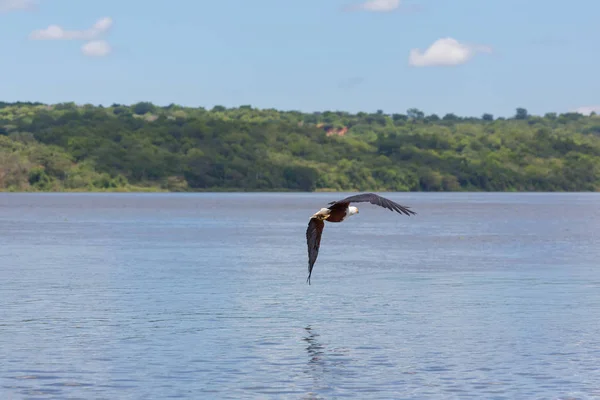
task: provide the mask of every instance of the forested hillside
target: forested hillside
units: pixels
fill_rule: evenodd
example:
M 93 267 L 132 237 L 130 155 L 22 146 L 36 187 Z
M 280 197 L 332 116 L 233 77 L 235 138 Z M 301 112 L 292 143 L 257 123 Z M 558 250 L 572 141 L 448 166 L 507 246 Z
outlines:
M 23 191 L 156 190 L 181 191 L 232 190 L 249 191 L 291 190 L 298 191 L 330 190 L 363 191 L 600 191 L 600 117 L 573 113 L 530 116 L 524 108 L 516 109 L 515 117 L 496 119 L 488 113 L 479 118 L 463 118 L 450 114 L 444 116 L 428 115 L 417 109 L 410 109 L 405 114 L 324 112 L 316 113 L 255 109 L 249 106 L 228 109 L 218 106 L 210 110 L 177 106 L 160 107 L 147 103 L 106 107 L 68 103 L 49 105 L 37 103 L 0 103 L 0 190 Z

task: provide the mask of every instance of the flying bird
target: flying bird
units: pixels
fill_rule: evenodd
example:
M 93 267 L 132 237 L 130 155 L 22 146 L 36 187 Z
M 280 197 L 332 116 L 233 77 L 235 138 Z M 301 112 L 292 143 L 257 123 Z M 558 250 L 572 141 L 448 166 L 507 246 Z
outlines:
M 349 204 L 353 202 L 367 202 L 408 216 L 416 214 L 415 212 L 406 207 L 373 193 L 364 193 L 362 194 L 354 195 L 338 201 L 329 202 L 327 208 L 322 208 L 310 218 L 306 234 L 308 250 L 308 268 L 309 274 L 307 280 L 310 286 L 310 280 L 313 268 L 317 258 L 320 246 L 321 238 L 325 223 L 323 221 L 334 222 L 342 222 L 351 216 L 359 213 L 358 208 Z

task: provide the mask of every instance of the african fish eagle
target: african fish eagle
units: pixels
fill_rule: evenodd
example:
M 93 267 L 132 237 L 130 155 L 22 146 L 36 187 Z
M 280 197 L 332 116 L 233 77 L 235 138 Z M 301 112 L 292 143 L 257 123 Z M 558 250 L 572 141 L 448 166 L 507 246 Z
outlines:
M 322 208 L 310 218 L 306 234 L 308 250 L 308 268 L 309 274 L 307 280 L 310 286 L 311 274 L 319 252 L 321 238 L 324 227 L 324 221 L 333 222 L 342 222 L 348 217 L 359 213 L 358 207 L 348 205 L 352 202 L 367 202 L 408 216 L 416 214 L 415 212 L 406 207 L 373 193 L 364 193 L 362 194 L 354 195 L 338 201 L 329 202 L 327 208 Z

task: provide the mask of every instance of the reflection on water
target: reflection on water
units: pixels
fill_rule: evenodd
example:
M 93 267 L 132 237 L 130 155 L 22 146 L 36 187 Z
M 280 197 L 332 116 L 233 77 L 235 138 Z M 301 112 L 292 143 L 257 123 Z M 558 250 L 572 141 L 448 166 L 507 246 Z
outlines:
M 318 334 L 311 329 L 310 325 L 305 328 L 307 335 L 301 339 L 308 344 L 306 348 L 308 355 L 308 365 L 307 372 L 311 377 L 313 381 L 313 388 L 318 388 L 322 385 L 323 377 L 325 372 L 323 359 L 322 355 L 324 354 L 323 347 L 318 341 Z M 309 392 L 303 399 L 322 399 L 315 392 Z
M 306 351 L 308 354 L 308 360 L 306 372 L 312 379 L 312 385 L 309 392 L 302 398 L 309 399 L 318 399 L 327 398 L 327 395 L 334 395 L 336 391 L 336 387 L 341 379 L 346 379 L 354 375 L 352 361 L 349 355 L 349 350 L 343 347 L 327 346 L 322 343 L 319 338 L 319 334 L 310 324 L 304 328 L 305 334 L 302 341 L 306 343 Z
M 142 398 L 295 399 L 359 398 L 363 399 L 544 398 L 600 398 L 600 283 L 600 196 L 596 194 L 438 194 L 398 193 L 387 196 L 418 211 L 417 217 L 398 217 L 385 210 L 363 205 L 360 215 L 345 224 L 327 225 L 310 287 L 306 282 L 306 244 L 304 236 L 308 217 L 323 205 L 347 194 L 0 194 L 0 399 L 138 399 Z
M 320 344 L 317 339 L 319 335 L 313 331 L 311 327 L 307 326 L 305 329 L 307 332 L 307 336 L 302 339 L 308 343 L 307 349 L 309 356 L 309 365 L 316 364 L 322 364 L 323 345 Z

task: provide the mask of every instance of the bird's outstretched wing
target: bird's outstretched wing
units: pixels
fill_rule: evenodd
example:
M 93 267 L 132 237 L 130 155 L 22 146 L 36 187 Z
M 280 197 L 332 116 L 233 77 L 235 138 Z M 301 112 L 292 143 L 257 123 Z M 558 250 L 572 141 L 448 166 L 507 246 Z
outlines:
M 333 207 L 346 207 L 352 202 L 368 202 L 375 205 L 386 208 L 392 211 L 395 211 L 401 214 L 412 215 L 417 213 L 406 207 L 378 195 L 374 193 L 364 193 L 362 194 L 354 195 L 338 201 L 334 201 L 329 203 L 330 209 Z
M 308 248 L 308 270 L 309 272 L 307 280 L 310 286 L 310 279 L 313 267 L 318 255 L 322 233 L 324 226 L 324 221 L 316 218 L 311 218 L 308 225 L 306 233 L 307 244 Z

